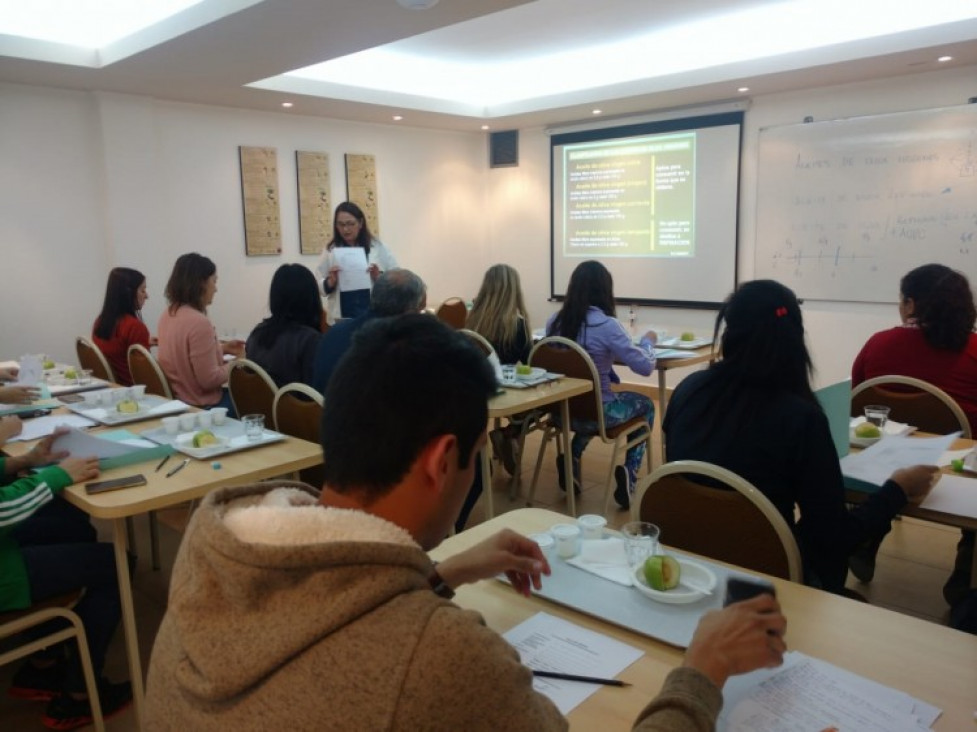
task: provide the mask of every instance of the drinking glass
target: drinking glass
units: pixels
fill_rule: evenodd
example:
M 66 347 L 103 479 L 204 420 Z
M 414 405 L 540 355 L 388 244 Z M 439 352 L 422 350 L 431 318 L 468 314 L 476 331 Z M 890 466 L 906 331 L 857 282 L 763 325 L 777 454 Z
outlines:
M 658 526 L 648 522 L 636 521 L 625 524 L 621 530 L 625 543 L 629 565 L 633 567 L 643 564 L 646 559 L 656 553 L 660 531 Z

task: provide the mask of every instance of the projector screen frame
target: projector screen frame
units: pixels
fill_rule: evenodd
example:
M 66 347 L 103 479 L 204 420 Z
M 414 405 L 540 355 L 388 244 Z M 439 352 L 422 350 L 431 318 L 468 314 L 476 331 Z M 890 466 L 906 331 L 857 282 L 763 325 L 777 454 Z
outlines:
M 550 135 L 550 302 L 562 302 L 566 295 L 557 291 L 556 282 L 557 212 L 556 199 L 557 183 L 555 179 L 557 150 L 564 145 L 632 137 L 643 135 L 654 135 L 697 130 L 714 127 L 736 126 L 735 175 L 734 209 L 732 217 L 732 248 L 731 279 L 726 295 L 738 286 L 739 226 L 742 167 L 742 155 L 745 111 L 734 111 L 685 116 L 666 119 L 622 124 L 611 122 L 606 126 L 594 127 Z M 722 306 L 725 295 L 718 300 L 667 298 L 645 298 L 628 296 L 615 298 L 617 303 L 669 308 L 705 310 L 717 310 Z M 566 282 L 562 282 L 560 287 L 565 290 Z

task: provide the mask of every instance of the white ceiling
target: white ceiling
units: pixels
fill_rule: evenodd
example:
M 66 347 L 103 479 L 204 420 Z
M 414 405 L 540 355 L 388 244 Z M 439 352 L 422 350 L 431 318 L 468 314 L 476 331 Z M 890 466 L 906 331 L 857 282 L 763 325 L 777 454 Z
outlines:
M 879 19 L 891 20 L 895 7 L 963 7 L 971 17 L 915 29 L 875 28 L 873 37 L 853 37 L 800 50 L 798 46 L 772 54 L 763 47 L 800 29 L 799 45 L 816 37 L 815 22 L 798 14 L 739 35 L 736 59 L 696 69 L 697 61 L 715 46 L 697 29 L 682 50 L 689 55 L 667 73 L 657 73 L 667 62 L 648 60 L 649 73 L 633 73 L 637 63 L 621 64 L 609 45 L 649 34 L 680 32 L 676 26 L 784 4 L 781 0 L 443 0 L 431 10 L 409 11 L 390 0 L 204 0 L 172 17 L 97 50 L 0 35 L 0 81 L 151 96 L 155 98 L 283 112 L 282 101 L 294 102 L 290 113 L 386 123 L 402 114 L 402 124 L 449 129 L 502 129 L 589 120 L 596 106 L 608 117 L 736 98 L 738 87 L 749 86 L 749 96 L 935 70 L 940 55 L 952 55 L 949 65 L 977 65 L 977 0 L 848 0 L 848 8 L 875 9 Z M 439 60 L 452 68 L 424 75 L 446 85 L 453 70 L 481 65 L 522 69 L 527 77 L 544 79 L 544 88 L 562 90 L 485 104 L 473 101 L 490 78 L 471 71 L 466 103 L 451 99 L 439 90 L 415 91 L 411 83 L 394 81 L 397 90 L 365 88 L 366 62 L 354 58 L 338 84 L 282 74 L 386 45 L 385 52 Z M 630 79 L 574 90 L 560 78 L 563 65 L 551 63 L 543 73 L 531 64 L 541 56 L 587 52 L 593 46 L 592 68 L 609 78 L 621 65 Z M 827 26 L 852 27 L 851 15 L 838 0 L 817 0 Z

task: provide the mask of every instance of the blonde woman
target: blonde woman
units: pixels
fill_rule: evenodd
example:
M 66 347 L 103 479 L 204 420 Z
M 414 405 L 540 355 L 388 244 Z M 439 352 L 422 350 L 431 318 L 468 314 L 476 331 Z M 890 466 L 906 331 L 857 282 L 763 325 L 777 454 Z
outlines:
M 501 363 L 508 364 L 527 361 L 531 345 L 531 329 L 518 272 L 507 264 L 495 264 L 487 270 L 467 322 L 467 327 L 485 337 L 496 351 Z

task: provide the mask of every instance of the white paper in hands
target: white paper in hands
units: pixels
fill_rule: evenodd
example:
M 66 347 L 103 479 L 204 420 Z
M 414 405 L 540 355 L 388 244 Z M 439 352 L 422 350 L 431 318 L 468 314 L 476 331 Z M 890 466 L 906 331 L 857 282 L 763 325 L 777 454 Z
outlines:
M 350 247 L 334 247 L 333 252 L 336 261 L 341 270 L 338 277 L 338 287 L 341 292 L 370 289 L 372 284 L 368 269 L 368 265 L 365 250 L 361 247 L 354 246 Z
M 16 385 L 22 385 L 33 386 L 38 384 L 42 381 L 43 368 L 43 364 L 40 356 L 35 354 L 22 356 L 20 360 L 19 369 Z
M 21 433 L 13 437 L 8 441 L 29 441 L 45 437 L 53 433 L 58 427 L 83 428 L 94 426 L 95 422 L 82 416 L 73 414 L 67 415 L 61 414 L 40 417 L 24 421 Z
M 144 447 L 101 438 L 88 434 L 77 429 L 72 429 L 67 433 L 60 436 L 53 441 L 52 452 L 67 451 L 72 457 L 83 457 L 94 456 L 100 459 L 115 457 L 131 453 L 145 448 Z

